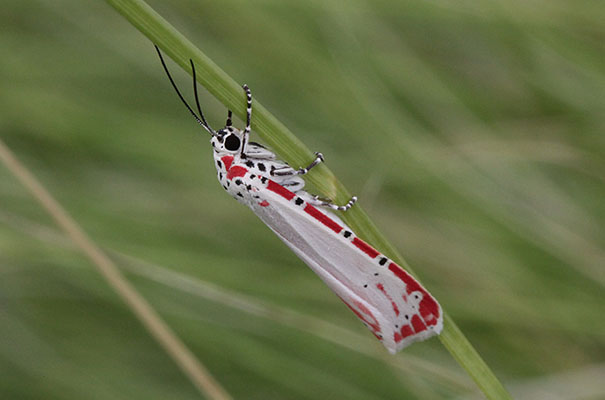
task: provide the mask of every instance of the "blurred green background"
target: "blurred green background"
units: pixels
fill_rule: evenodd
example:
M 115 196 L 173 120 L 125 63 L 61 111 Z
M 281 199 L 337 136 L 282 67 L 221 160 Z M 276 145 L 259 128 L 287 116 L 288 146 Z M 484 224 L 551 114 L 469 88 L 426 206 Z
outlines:
M 535 399 L 605 399 L 605 259 L 604 255 L 605 1 L 261 1 L 156 0 L 148 2 L 240 83 L 248 83 L 256 97 L 313 150 L 323 151 L 329 165 L 410 263 L 514 396 Z M 173 93 L 150 42 L 103 1 L 4 0 L 0 17 L 0 136 L 107 253 L 235 399 L 293 399 L 464 398 L 477 396 L 477 389 L 436 338 L 391 357 L 322 282 L 246 208 L 233 201 L 217 183 L 207 139 Z M 0 169 L 0 399 L 192 399 L 200 396 L 93 268 L 3 165 Z M 224 124 L 225 108 L 202 90 L 201 100 L 212 126 Z M 177 81 L 189 96 L 191 78 L 171 63 Z

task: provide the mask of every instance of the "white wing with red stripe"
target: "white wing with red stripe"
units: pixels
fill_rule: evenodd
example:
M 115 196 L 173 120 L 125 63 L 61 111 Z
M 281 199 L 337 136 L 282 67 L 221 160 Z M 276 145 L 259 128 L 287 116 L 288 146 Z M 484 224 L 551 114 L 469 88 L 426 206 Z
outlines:
M 216 132 L 209 126 L 204 117 L 195 90 L 198 116 L 185 100 L 172 79 L 160 52 L 156 47 L 163 66 L 176 92 L 187 108 L 211 136 L 210 140 L 219 181 L 225 190 L 238 201 L 248 205 L 349 307 L 383 343 L 392 354 L 411 343 L 441 333 L 443 322 L 442 311 L 438 303 L 418 282 L 401 268 L 359 238 L 339 219 L 331 213 L 317 208 L 308 202 L 347 211 L 353 204 L 355 197 L 343 207 L 311 198 L 303 189 L 305 182 L 301 176 L 323 161 L 322 153 L 317 153 L 314 161 L 306 167 L 295 170 L 282 161 L 277 160 L 275 154 L 259 144 L 249 141 L 252 112 L 252 96 L 248 86 L 242 85 L 246 96 L 246 128 L 242 131 L 232 126 L 232 112 L 228 111 L 226 126 Z M 195 65 L 191 60 L 195 89 L 196 85 Z
M 247 202 L 253 210 L 348 306 L 389 350 L 392 354 L 416 341 L 423 340 L 440 333 L 443 324 L 442 311 L 436 300 L 408 273 L 359 238 L 339 219 L 329 212 L 313 206 L 307 202 L 301 192 L 294 193 L 271 180 L 264 178 L 262 184 L 258 178 L 253 179 L 247 174 L 241 178 L 253 187 Z

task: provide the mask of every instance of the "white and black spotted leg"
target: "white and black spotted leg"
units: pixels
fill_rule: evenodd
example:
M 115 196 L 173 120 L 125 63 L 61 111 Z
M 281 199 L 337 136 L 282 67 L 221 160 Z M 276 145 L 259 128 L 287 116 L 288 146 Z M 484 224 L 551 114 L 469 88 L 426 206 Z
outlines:
M 309 201 L 312 205 L 326 207 L 330 208 L 334 210 L 343 211 L 347 211 L 355 204 L 357 200 L 357 196 L 352 196 L 350 200 L 344 205 L 340 206 L 333 203 L 329 200 L 322 199 L 316 195 L 312 195 L 312 199 Z
M 296 193 L 304 188 L 305 182 L 301 179 L 293 179 L 293 180 L 279 183 L 282 185 L 282 186 L 295 193 Z
M 319 152 L 315 152 L 316 158 L 307 167 L 296 170 L 289 167 L 285 167 L 282 169 L 276 169 L 272 171 L 272 175 L 279 176 L 305 175 L 314 167 L 324 161 L 323 154 Z
M 251 125 L 252 103 L 252 97 L 251 92 L 248 86 L 245 84 L 242 86 L 246 94 L 247 102 L 246 117 L 246 126 L 243 133 L 242 143 L 240 155 L 241 157 L 245 158 L 245 154 L 246 144 L 247 144 L 251 129 Z
M 227 127 L 231 127 L 232 125 L 232 111 L 230 110 L 228 110 L 228 114 L 225 126 Z
M 302 168 L 298 170 L 299 175 L 303 175 L 307 173 L 313 168 L 319 164 L 324 161 L 324 159 L 323 154 L 319 152 L 315 152 L 316 157 L 311 164 L 309 164 L 306 168 Z

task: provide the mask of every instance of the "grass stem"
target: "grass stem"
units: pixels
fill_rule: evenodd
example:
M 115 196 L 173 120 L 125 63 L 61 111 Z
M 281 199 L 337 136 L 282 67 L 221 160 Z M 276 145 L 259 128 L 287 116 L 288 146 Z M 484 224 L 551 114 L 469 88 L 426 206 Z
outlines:
M 217 99 L 241 118 L 245 118 L 245 96 L 241 86 L 230 77 L 216 64 L 142 0 L 106 0 L 113 7 L 187 72 L 191 74 L 190 59 L 195 63 L 199 82 Z M 463 367 L 489 399 L 509 399 L 510 395 L 466 338 L 450 316 L 446 312 L 443 331 L 439 339 L 457 362 Z M 255 101 L 252 127 L 267 144 L 283 159 L 292 165 L 307 165 L 314 157 L 312 152 L 289 130 L 259 103 Z M 341 217 L 359 234 L 359 235 L 412 273 L 414 273 L 403 258 L 378 230 L 365 212 L 357 205 Z M 347 201 L 350 197 L 349 193 L 325 165 L 321 163 L 307 179 L 326 196 L 339 202 Z

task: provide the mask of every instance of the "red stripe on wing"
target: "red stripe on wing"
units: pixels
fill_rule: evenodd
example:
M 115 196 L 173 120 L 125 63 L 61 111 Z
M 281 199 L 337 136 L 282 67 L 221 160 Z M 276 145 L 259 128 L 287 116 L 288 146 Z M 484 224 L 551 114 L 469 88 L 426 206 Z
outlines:
M 278 194 L 288 200 L 290 200 L 296 196 L 295 193 L 292 192 L 281 185 L 271 180 L 268 181 L 267 189 L 272 191 Z
M 352 242 L 355 246 L 365 253 L 371 258 L 373 258 L 377 257 L 380 253 L 368 244 L 362 240 L 356 237 L 355 237 Z
M 337 223 L 316 208 L 309 204 L 306 204 L 304 211 L 306 212 L 324 225 L 333 230 L 334 232 L 339 233 L 343 228 Z M 267 189 L 272 191 L 281 196 L 289 201 L 293 199 L 297 195 L 281 185 L 271 180 L 268 181 Z
M 375 286 L 385 295 L 390 302 L 397 317 L 400 313 L 400 312 L 397 305 L 393 300 L 392 298 L 386 291 L 383 284 L 381 283 L 380 283 Z
M 368 308 L 359 301 L 353 300 L 354 306 L 348 303 L 348 302 L 341 298 L 342 301 L 356 314 L 358 318 L 365 322 L 379 340 L 383 340 L 379 335 L 381 331 L 380 324 Z
M 304 209 L 304 211 L 332 230 L 338 234 L 343 229 L 340 225 L 324 214 L 316 208 L 309 204 L 307 204 Z

